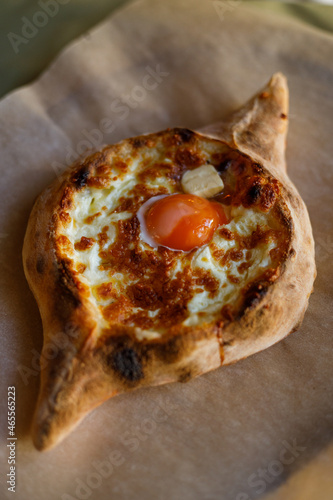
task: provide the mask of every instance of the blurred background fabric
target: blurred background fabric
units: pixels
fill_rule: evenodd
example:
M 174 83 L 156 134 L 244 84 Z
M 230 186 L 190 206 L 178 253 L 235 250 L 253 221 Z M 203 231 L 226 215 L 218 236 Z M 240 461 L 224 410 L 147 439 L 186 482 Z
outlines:
M 71 41 L 83 34 L 89 37 L 89 30 L 117 9 L 131 0 L 1 0 L 0 7 L 0 68 L 1 72 L 0 85 L 0 97 L 20 86 L 29 83 L 39 75 L 52 61 L 57 54 Z M 274 1 L 260 1 L 244 0 L 259 9 L 270 10 L 273 15 L 283 15 L 295 18 L 322 30 L 333 33 L 333 0 L 320 0 L 316 3 L 304 0 L 296 2 Z

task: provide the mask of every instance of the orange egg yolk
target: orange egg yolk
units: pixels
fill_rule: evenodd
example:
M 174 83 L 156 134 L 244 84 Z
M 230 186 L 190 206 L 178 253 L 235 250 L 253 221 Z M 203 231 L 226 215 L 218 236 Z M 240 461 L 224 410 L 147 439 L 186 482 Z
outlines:
M 211 202 L 201 197 L 190 194 L 177 194 L 167 196 L 156 201 L 147 211 L 145 215 L 146 227 L 151 238 L 158 244 L 176 250 L 188 251 L 207 243 L 212 239 L 214 232 L 219 225 L 227 223 L 228 221 L 221 204 L 216 202 Z

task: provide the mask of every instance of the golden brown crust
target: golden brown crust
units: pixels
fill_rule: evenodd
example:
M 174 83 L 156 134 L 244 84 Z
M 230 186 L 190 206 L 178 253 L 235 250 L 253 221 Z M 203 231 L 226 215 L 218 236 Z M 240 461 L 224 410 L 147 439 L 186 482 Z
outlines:
M 287 231 L 287 242 L 279 259 L 279 266 L 259 277 L 242 292 L 241 306 L 236 310 L 226 307 L 220 322 L 202 325 L 195 328 L 182 328 L 181 332 L 171 329 L 160 338 L 138 340 L 134 329 L 121 324 L 100 336 L 100 314 L 73 265 L 70 256 L 71 249 L 58 230 L 59 226 L 69 223 L 69 210 L 73 202 L 73 193 L 87 186 L 101 188 L 107 185 L 107 166 L 102 166 L 100 160 L 105 151 L 97 154 L 81 166 L 75 165 L 39 196 L 31 214 L 24 243 L 23 258 L 26 277 L 38 303 L 43 323 L 44 341 L 42 356 L 41 388 L 33 425 L 34 444 L 41 450 L 54 446 L 94 407 L 113 395 L 138 387 L 176 381 L 185 381 L 199 374 L 238 360 L 263 349 L 283 338 L 300 323 L 307 305 L 315 274 L 313 239 L 308 214 L 299 194 L 286 175 L 284 152 L 287 126 L 288 98 L 286 83 L 282 75 L 276 74 L 267 87 L 231 118 L 227 124 L 213 126 L 200 132 L 203 136 L 216 138 L 258 162 L 261 177 L 272 176 L 279 181 L 279 201 L 274 209 Z M 149 144 L 154 145 L 154 134 L 131 139 L 125 143 L 133 154 L 133 149 Z M 177 163 L 198 166 L 198 156 L 185 150 L 177 153 Z M 191 140 L 192 131 L 177 128 L 178 132 L 166 136 L 174 143 Z M 262 210 L 271 208 L 275 188 L 268 187 L 261 198 Z M 81 238 L 77 248 L 83 251 L 94 243 L 91 238 Z M 119 176 L 126 168 L 126 164 L 118 163 Z M 248 189 L 258 197 L 255 183 Z M 98 293 L 107 294 L 111 291 L 103 286 Z

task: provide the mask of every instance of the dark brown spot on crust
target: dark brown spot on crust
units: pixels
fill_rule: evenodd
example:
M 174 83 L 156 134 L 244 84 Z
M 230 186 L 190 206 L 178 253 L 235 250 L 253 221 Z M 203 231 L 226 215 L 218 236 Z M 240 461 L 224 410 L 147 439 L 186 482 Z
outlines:
M 234 314 L 232 306 L 229 304 L 227 304 L 223 306 L 221 310 L 221 315 L 223 319 L 227 322 L 233 321 L 234 317 Z
M 162 141 L 166 148 L 169 148 L 181 146 L 183 144 L 194 144 L 197 142 L 196 135 L 193 131 L 185 128 L 177 128 L 173 129 L 168 129 L 168 133 L 162 137 Z
M 190 368 L 182 368 L 179 373 L 178 380 L 179 382 L 184 383 L 188 382 L 194 376 Z
M 36 263 L 36 269 L 39 274 L 43 274 L 45 267 L 45 260 L 42 256 L 38 256 Z
M 139 137 L 131 139 L 132 146 L 137 149 L 141 148 L 145 146 L 146 146 L 147 142 L 147 138 L 143 137 Z
M 260 283 L 255 283 L 257 284 L 252 285 L 250 289 L 246 292 L 244 303 L 244 309 L 250 308 L 254 308 L 268 292 L 268 288 L 267 284 L 266 286 Z
M 264 171 L 262 166 L 258 163 L 254 163 L 253 165 L 253 169 L 254 173 L 258 174 L 262 174 L 263 172 Z
M 180 337 L 176 336 L 171 338 L 167 341 L 160 344 L 158 343 L 155 344 L 155 353 L 163 362 L 168 363 L 173 363 L 177 361 L 181 357 L 183 353 L 182 347 L 183 339 Z
M 263 273 L 260 277 L 251 283 L 250 282 L 243 291 L 244 294 L 243 311 L 248 308 L 254 308 L 264 297 L 267 293 L 270 287 L 279 276 L 280 272 L 279 268 L 275 269 L 269 269 Z
M 224 172 L 230 168 L 233 162 L 229 159 L 222 159 L 215 167 L 219 173 Z
M 117 351 L 112 354 L 110 359 L 108 359 L 108 364 L 112 366 L 117 373 L 122 377 L 128 381 L 133 382 L 141 380 L 144 376 L 141 362 L 138 355 L 135 350 L 131 348 L 126 347 L 122 349 Z
M 262 189 L 262 188 L 260 184 L 254 184 L 249 190 L 247 194 L 249 202 L 249 204 L 251 204 L 257 202 L 260 197 Z
M 290 334 L 295 332 L 299 329 L 302 324 L 303 318 L 298 321 L 296 323 L 289 333 Z
M 247 208 L 251 207 L 259 202 L 262 192 L 264 180 L 262 177 L 256 176 L 251 177 L 246 177 L 243 182 L 240 178 L 238 183 L 239 185 L 238 190 L 240 198 L 240 202 Z M 244 187 L 242 190 L 242 185 L 244 182 Z
M 176 128 L 175 130 L 176 134 L 180 137 L 182 142 L 184 143 L 189 142 L 193 139 L 194 135 L 194 134 L 191 130 L 184 128 Z
M 72 177 L 72 181 L 77 189 L 80 189 L 86 186 L 89 175 L 89 169 L 87 166 L 82 166 L 77 172 L 76 171 Z
M 295 249 L 293 248 L 292 247 L 289 251 L 289 255 L 291 258 L 295 257 L 296 253 Z
M 58 272 L 58 277 L 56 289 L 57 300 L 55 302 L 57 310 L 60 317 L 66 316 L 67 314 L 72 312 L 72 307 L 76 308 L 80 306 L 81 302 L 77 292 L 77 286 L 73 276 L 71 267 L 73 262 L 69 259 L 59 259 Z M 60 287 L 60 293 L 58 293 L 57 288 Z

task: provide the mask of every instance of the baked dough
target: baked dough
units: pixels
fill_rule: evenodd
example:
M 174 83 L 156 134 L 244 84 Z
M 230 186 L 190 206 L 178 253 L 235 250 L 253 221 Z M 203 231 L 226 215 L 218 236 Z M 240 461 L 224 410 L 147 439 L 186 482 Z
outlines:
M 285 77 L 277 72 L 264 89 L 225 122 L 197 131 L 179 128 L 129 139 L 103 149 L 71 167 L 38 197 L 31 213 L 24 242 L 23 255 L 25 274 L 39 306 L 43 324 L 44 342 L 41 358 L 41 386 L 32 428 L 34 444 L 39 451 L 55 446 L 91 410 L 112 396 L 131 389 L 177 381 L 184 381 L 225 364 L 230 364 L 268 347 L 298 328 L 308 304 L 315 277 L 314 246 L 310 221 L 305 205 L 286 173 L 285 148 L 288 118 L 288 91 Z M 163 248 L 152 248 L 145 239 L 137 214 L 139 207 L 152 197 L 181 191 L 181 178 L 184 173 L 205 163 L 214 164 L 223 179 L 224 194 L 214 199 L 229 206 L 230 224 L 216 232 L 214 241 L 202 250 L 195 249 L 188 254 Z

